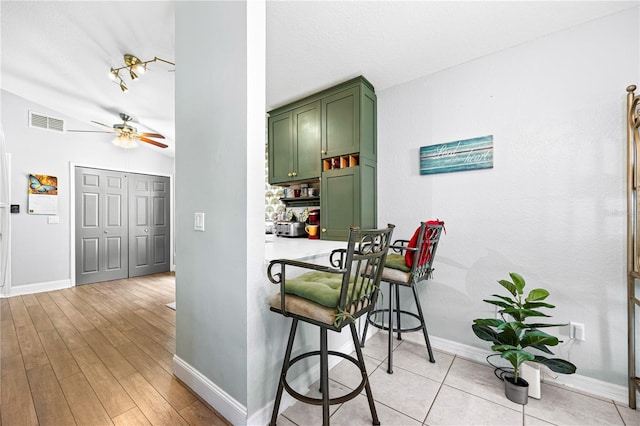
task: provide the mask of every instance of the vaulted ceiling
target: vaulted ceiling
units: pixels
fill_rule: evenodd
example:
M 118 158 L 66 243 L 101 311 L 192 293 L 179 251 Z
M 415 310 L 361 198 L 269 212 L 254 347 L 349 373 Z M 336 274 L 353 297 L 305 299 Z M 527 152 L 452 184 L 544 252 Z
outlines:
M 365 75 L 379 91 L 594 19 L 625 10 L 638 14 L 637 1 L 496 1 L 266 1 L 266 110 L 357 75 Z M 173 156 L 175 145 L 175 73 L 181 72 L 179 63 L 174 66 L 158 62 L 149 64 L 149 71 L 136 82 L 124 77 L 129 90 L 126 94 L 108 78 L 108 69 L 122 66 L 124 53 L 134 54 L 143 61 L 158 57 L 175 62 L 175 1 L 6 1 L 0 2 L 1 44 L 1 88 L 78 120 L 90 130 L 103 130 L 90 120 L 110 125 L 119 122 L 118 112 L 132 115 L 139 131 L 152 131 L 165 135 L 170 146 L 165 152 Z

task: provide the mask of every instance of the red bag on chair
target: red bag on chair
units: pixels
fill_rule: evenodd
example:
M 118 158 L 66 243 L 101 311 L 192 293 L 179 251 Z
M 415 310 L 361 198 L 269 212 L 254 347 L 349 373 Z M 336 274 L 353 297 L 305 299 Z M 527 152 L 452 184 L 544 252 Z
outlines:
M 430 261 L 431 253 L 429 249 L 430 242 L 432 230 L 429 227 L 429 225 L 442 225 L 444 231 L 444 222 L 437 219 L 436 220 L 426 221 L 427 227 L 423 236 L 423 242 L 427 244 L 427 249 L 423 251 L 421 257 L 418 261 L 418 265 L 420 266 Z M 408 267 L 412 267 L 414 262 L 415 252 L 413 251 L 405 251 L 405 262 Z M 419 236 L 420 230 L 419 226 L 414 233 L 408 244 L 408 248 L 415 248 L 417 245 L 417 241 Z

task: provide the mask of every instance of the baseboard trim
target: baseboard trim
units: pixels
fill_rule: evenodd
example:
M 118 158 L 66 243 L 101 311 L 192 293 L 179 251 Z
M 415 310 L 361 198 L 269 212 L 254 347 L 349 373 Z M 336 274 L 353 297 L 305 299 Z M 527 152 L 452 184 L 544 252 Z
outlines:
M 175 375 L 193 390 L 210 405 L 234 425 L 262 425 L 269 424 L 273 408 L 274 400 L 270 401 L 262 408 L 247 418 L 247 409 L 212 382 L 184 361 L 175 355 L 173 361 Z M 628 397 L 627 389 L 623 386 L 576 374 L 570 375 L 555 374 L 542 367 L 542 382 L 558 386 L 563 386 L 622 404 L 627 405 Z M 460 357 L 481 363 L 486 363 L 486 357 L 493 352 L 435 336 L 430 336 L 430 341 L 434 349 L 450 353 Z M 291 387 L 303 393 L 319 378 L 319 364 L 317 363 L 290 383 Z M 279 415 L 297 401 L 285 391 L 282 397 L 279 411 Z M 336 350 L 340 352 L 349 353 L 354 351 L 353 343 L 349 341 Z M 330 369 L 339 363 L 343 359 L 336 357 L 330 357 L 329 362 Z M 369 334 L 367 340 L 377 332 L 373 330 Z
M 583 392 L 602 398 L 628 405 L 628 391 L 626 387 L 581 375 L 577 374 L 566 375 L 553 373 L 545 367 L 541 367 L 541 382 L 571 388 L 578 391 Z M 486 363 L 486 357 L 494 352 L 489 351 L 430 335 L 430 341 L 433 348 L 454 354 L 461 357 L 482 363 Z
M 189 364 L 176 355 L 173 356 L 173 366 L 174 374 L 227 420 L 234 425 L 247 425 L 247 411 L 246 407 L 229 395 L 221 388 L 199 372 Z
M 52 281 L 48 282 L 39 283 L 17 286 L 13 286 L 8 289 L 8 294 L 2 296 L 4 297 L 11 297 L 15 296 L 31 294 L 43 292 L 52 291 L 63 289 L 71 287 L 71 282 L 68 278 L 67 280 Z

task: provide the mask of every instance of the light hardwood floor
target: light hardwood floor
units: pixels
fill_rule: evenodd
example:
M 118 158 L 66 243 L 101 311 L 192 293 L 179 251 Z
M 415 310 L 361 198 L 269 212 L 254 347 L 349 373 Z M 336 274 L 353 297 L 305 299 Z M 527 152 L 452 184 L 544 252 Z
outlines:
M 175 311 L 164 305 L 175 300 L 175 279 L 172 273 L 86 285 L 58 291 L 0 299 L 0 417 L 2 426 L 49 425 L 229 425 L 225 420 L 201 401 L 172 374 L 172 358 L 175 351 Z

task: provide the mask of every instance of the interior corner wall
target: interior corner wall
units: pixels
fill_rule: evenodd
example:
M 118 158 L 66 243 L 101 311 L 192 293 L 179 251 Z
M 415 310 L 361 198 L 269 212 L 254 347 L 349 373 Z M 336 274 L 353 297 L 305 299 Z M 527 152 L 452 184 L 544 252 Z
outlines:
M 11 215 L 11 276 L 10 295 L 32 291 L 28 289 L 45 287 L 49 284 L 67 286 L 71 284 L 71 230 L 73 226 L 70 209 L 73 182 L 70 173 L 70 163 L 99 167 L 109 169 L 138 171 L 144 173 L 173 175 L 173 158 L 143 147 L 133 150 L 118 149 L 108 142 L 104 134 L 83 134 L 52 131 L 29 127 L 29 111 L 65 120 L 65 128 L 83 128 L 87 125 L 15 94 L 2 90 L 0 94 L 1 118 L 5 134 L 7 152 L 11 154 L 12 161 L 11 192 L 11 203 L 20 205 L 20 213 Z M 58 210 L 59 224 L 47 224 L 47 215 L 28 215 L 28 174 L 43 174 L 56 176 L 58 180 Z
M 213 384 L 220 394 L 229 395 L 236 403 L 247 407 L 247 196 L 247 31 L 245 2 L 176 2 L 176 61 L 180 66 L 176 73 L 176 135 L 180 143 L 176 147 L 176 315 L 176 355 Z M 194 212 L 205 213 L 205 232 L 194 230 Z
M 555 323 L 584 322 L 586 341 L 569 341 L 565 327 L 557 330 L 563 342 L 555 354 L 576 363 L 579 374 L 626 387 L 626 130 L 625 109 L 627 85 L 640 83 L 640 24 L 636 8 L 563 31 L 378 93 L 379 179 L 378 204 L 380 223 L 396 223 L 396 237 L 409 236 L 422 219 L 441 218 L 447 225 L 437 252 L 434 278 L 421 288 L 423 305 L 431 335 L 488 350 L 488 343 L 479 340 L 471 330 L 472 319 L 495 316 L 494 308 L 481 300 L 502 291 L 496 280 L 508 278 L 508 272 L 518 272 L 527 280 L 527 288 L 546 288 L 551 292 L 548 302 L 558 307 L 550 312 Z M 419 147 L 488 135 L 494 135 L 494 163 L 492 169 L 428 175 L 419 175 Z

